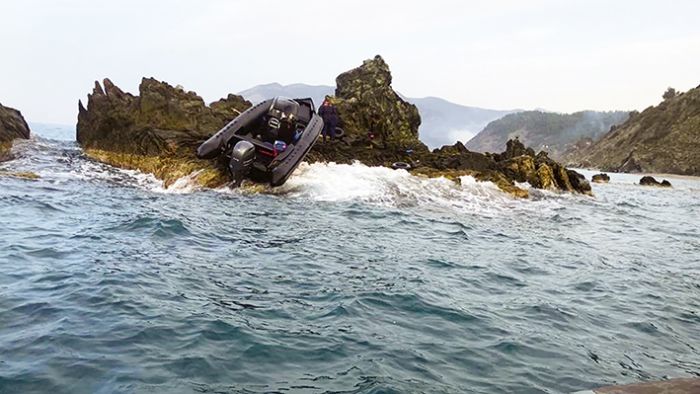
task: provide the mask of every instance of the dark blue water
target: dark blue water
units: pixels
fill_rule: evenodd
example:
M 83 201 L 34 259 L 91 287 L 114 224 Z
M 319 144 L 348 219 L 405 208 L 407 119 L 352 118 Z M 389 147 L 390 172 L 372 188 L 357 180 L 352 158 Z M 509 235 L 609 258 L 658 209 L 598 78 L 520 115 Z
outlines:
M 163 392 L 404 393 L 512 393 L 569 392 L 606 384 L 700 375 L 700 180 L 673 178 L 674 190 L 644 188 L 633 184 L 639 176 L 615 175 L 609 185 L 593 185 L 596 198 L 540 193 L 525 201 L 512 200 L 490 186 L 465 179 L 462 185 L 410 177 L 405 172 L 359 166 L 304 165 L 283 189 L 196 190 L 185 180 L 166 191 L 151 177 L 94 163 L 81 156 L 69 130 L 35 124 L 35 131 L 55 139 L 38 138 L 16 145 L 20 160 L 0 165 L 1 170 L 33 170 L 42 177 L 37 182 L 0 176 L 0 393 L 48 392 L 61 393 Z

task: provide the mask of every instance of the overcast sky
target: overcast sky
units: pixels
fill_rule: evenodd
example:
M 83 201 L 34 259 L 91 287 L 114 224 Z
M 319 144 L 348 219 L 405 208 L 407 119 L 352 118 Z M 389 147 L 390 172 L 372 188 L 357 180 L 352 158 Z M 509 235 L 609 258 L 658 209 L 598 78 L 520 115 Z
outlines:
M 380 53 L 391 66 L 395 88 L 409 97 L 437 96 L 465 105 L 499 109 L 538 108 L 564 112 L 583 110 L 642 109 L 657 102 L 668 85 L 684 91 L 700 84 L 700 1 L 495 0 L 485 1 L 390 1 L 368 0 L 337 1 L 131 0 L 1 0 L 0 5 L 0 103 L 20 109 L 30 121 L 72 124 L 76 121 L 78 99 L 85 98 L 95 80 L 108 77 L 123 89 L 136 93 L 141 76 L 151 76 L 199 93 L 208 101 L 260 84 L 274 82 L 334 85 L 336 75 L 359 64 Z

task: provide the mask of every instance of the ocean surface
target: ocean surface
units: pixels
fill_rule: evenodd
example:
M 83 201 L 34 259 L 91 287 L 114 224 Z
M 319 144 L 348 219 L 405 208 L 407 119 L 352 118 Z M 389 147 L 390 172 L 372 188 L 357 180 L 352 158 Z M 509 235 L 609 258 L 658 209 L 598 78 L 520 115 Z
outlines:
M 563 393 L 617 383 L 700 376 L 700 179 L 672 177 L 673 190 L 637 186 L 640 175 L 612 174 L 611 184 L 593 185 L 594 197 L 533 191 L 530 200 L 515 200 L 490 185 L 464 177 L 460 186 L 445 180 L 413 178 L 407 172 L 356 165 L 303 165 L 282 188 L 247 187 L 242 190 L 196 190 L 186 178 L 167 190 L 153 177 L 92 162 L 82 155 L 70 127 L 34 124 L 34 138 L 15 145 L 18 160 L 0 165 L 0 170 L 33 171 L 42 177 L 35 181 L 0 176 L 0 393 L 113 393 L 117 392 L 220 393 Z

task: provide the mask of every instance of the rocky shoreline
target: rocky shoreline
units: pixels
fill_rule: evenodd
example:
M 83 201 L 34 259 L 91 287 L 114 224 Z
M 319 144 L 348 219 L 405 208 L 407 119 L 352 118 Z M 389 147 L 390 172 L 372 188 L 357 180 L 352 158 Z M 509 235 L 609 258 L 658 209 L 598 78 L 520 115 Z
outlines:
M 594 142 L 590 141 L 582 141 L 571 151 L 566 154 L 566 161 L 577 167 L 595 167 L 603 171 L 633 173 L 664 173 L 682 175 L 700 176 L 700 86 L 683 93 L 668 91 L 663 97 L 663 101 L 655 106 L 651 106 L 641 112 L 633 111 L 627 121 L 617 126 L 613 126 L 610 131 Z
M 6 161 L 13 158 L 11 152 L 12 142 L 16 139 L 30 139 L 30 129 L 22 115 L 18 110 L 0 105 L 0 162 Z
M 516 140 L 509 141 L 504 153 L 496 154 L 471 152 L 460 143 L 431 151 L 418 138 L 420 116 L 416 107 L 402 99 L 391 87 L 392 78 L 388 65 L 378 56 L 338 76 L 336 93 L 332 100 L 337 107 L 345 134 L 341 139 L 323 143 L 319 141 L 308 155 L 305 161 L 347 163 L 358 161 L 369 166 L 390 166 L 396 162 L 409 162 L 413 174 L 432 177 L 444 176 L 454 180 L 463 175 L 470 175 L 481 181 L 492 181 L 503 190 L 517 197 L 528 197 L 528 191 L 515 184 L 526 182 L 537 188 L 590 194 L 590 186 L 583 176 L 550 159 L 543 151 L 537 154 Z M 196 94 L 151 78 L 144 78 L 140 84 L 138 96 L 123 92 L 108 79 L 96 84 L 85 106 L 80 101 L 76 138 L 88 157 L 119 167 L 152 173 L 168 186 L 181 177 L 189 175 L 202 187 L 224 186 L 229 180 L 225 164 L 219 161 L 197 159 L 194 153 L 198 145 L 252 104 L 239 96 L 232 95 L 208 105 Z

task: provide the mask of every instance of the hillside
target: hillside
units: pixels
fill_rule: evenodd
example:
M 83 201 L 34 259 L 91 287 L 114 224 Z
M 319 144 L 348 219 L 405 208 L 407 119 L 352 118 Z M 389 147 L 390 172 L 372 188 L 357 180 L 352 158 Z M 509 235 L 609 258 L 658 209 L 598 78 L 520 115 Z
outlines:
M 481 152 L 496 152 L 508 140 L 517 137 L 526 145 L 538 150 L 547 151 L 553 158 L 558 159 L 577 142 L 582 139 L 587 138 L 595 140 L 609 130 L 614 125 L 624 122 L 629 116 L 628 112 L 619 111 L 608 112 L 583 111 L 570 114 L 565 114 L 537 111 L 527 111 L 511 114 L 490 123 L 476 136 L 466 144 L 468 149 Z
M 490 122 L 514 111 L 485 109 L 460 105 L 437 97 L 415 98 L 401 97 L 418 107 L 422 121 L 419 131 L 420 140 L 431 148 L 454 144 L 455 142 L 468 140 L 482 129 Z M 336 87 L 321 85 L 313 85 L 299 84 L 283 85 L 276 83 L 254 86 L 238 93 L 254 104 L 276 96 L 297 97 L 311 97 L 318 106 L 326 95 L 333 95 Z M 500 150 L 504 146 L 505 141 L 496 148 Z
M 658 173 L 669 173 L 700 176 L 700 86 L 685 93 L 673 94 L 656 106 L 650 107 L 640 113 L 633 113 L 627 122 L 612 130 L 590 146 L 572 153 L 566 157 L 568 161 L 582 166 L 599 168 L 606 171 Z
M 431 148 L 447 145 L 451 145 L 458 141 L 467 141 L 475 135 L 491 122 L 515 111 L 511 110 L 497 110 L 459 105 L 438 97 L 428 97 L 424 98 L 409 98 L 408 100 L 418 107 L 423 123 L 420 129 L 420 139 Z M 499 151 L 505 143 L 498 146 Z

